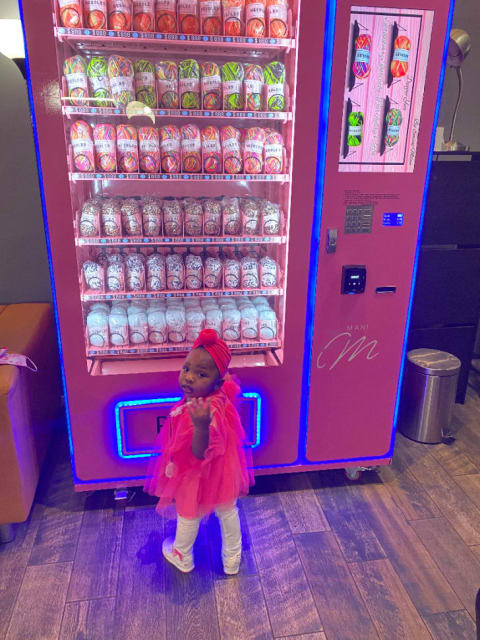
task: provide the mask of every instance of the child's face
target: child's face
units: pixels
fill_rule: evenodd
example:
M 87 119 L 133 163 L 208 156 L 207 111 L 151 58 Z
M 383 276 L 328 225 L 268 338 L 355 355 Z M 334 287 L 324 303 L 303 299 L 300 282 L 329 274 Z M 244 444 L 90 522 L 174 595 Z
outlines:
M 192 398 L 205 397 L 217 388 L 218 388 L 220 380 L 219 372 L 214 361 L 207 351 L 203 348 L 196 348 L 189 353 L 180 372 L 179 379 L 179 383 L 187 400 Z

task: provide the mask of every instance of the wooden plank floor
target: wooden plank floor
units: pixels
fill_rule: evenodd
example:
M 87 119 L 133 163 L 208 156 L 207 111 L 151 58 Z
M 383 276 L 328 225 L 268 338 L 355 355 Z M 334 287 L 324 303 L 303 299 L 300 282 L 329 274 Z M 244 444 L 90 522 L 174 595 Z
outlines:
M 152 499 L 138 491 L 127 505 L 117 506 L 110 492 L 73 493 L 65 436 L 61 434 L 52 445 L 29 520 L 18 527 L 15 542 L 0 546 L 0 640 L 260 640 L 271 638 L 278 640 L 475 640 L 475 598 L 480 582 L 480 376 L 473 377 L 465 406 L 456 405 L 453 427 L 458 440 L 452 445 L 421 446 L 398 435 L 393 465 L 364 473 L 358 482 L 347 481 L 342 470 L 259 478 L 250 496 L 239 502 L 244 551 L 240 575 L 226 578 L 221 571 L 219 526 L 213 517 L 202 527 L 195 547 L 196 567 L 194 574 L 184 575 L 164 563 L 161 551 L 162 538 L 173 533 L 173 523 L 156 516 Z

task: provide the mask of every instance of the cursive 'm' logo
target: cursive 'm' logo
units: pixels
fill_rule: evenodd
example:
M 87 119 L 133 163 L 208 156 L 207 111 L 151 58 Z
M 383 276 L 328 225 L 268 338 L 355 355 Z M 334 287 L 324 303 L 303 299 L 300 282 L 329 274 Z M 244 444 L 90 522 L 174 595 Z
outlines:
M 352 333 L 346 331 L 337 335 L 328 342 L 323 348 L 317 358 L 316 365 L 319 370 L 327 366 L 329 359 L 331 363 L 328 369 L 331 370 L 343 359 L 347 362 L 351 362 L 364 351 L 367 360 L 371 360 L 377 357 L 379 353 L 375 351 L 378 341 L 374 339 L 367 342 L 367 335 L 352 341 Z M 326 361 L 322 362 L 324 355 Z M 335 359 L 330 360 L 330 356 Z

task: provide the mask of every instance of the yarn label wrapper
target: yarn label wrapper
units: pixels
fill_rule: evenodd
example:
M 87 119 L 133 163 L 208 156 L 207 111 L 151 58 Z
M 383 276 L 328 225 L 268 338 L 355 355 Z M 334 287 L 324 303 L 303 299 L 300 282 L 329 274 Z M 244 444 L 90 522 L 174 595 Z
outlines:
M 177 82 L 173 80 L 158 79 L 158 83 L 159 89 L 161 94 L 171 91 L 171 92 L 175 92 L 177 88 Z
M 180 92 L 186 92 L 190 91 L 194 92 L 198 92 L 199 88 L 199 80 L 196 78 L 184 78 L 179 80 Z
M 395 136 L 399 136 L 400 129 L 400 125 L 398 124 L 389 124 L 387 127 L 387 135 L 390 136 L 394 137 Z
M 348 135 L 355 136 L 360 136 L 362 135 L 363 125 L 349 125 L 348 130 Z
M 256 140 L 251 140 L 251 139 L 245 141 L 244 146 L 246 152 L 261 155 L 263 152 L 264 147 L 264 143 L 262 141 Z
M 284 5 L 271 5 L 269 8 L 269 17 L 271 21 L 275 20 L 279 20 L 285 23 L 287 22 L 287 7 Z
M 132 91 L 133 88 L 132 79 L 128 77 L 122 76 L 118 76 L 110 78 L 110 82 L 111 88 L 113 93 L 118 94 L 124 91 Z
M 108 81 L 106 76 L 94 76 L 89 78 L 89 81 L 91 85 L 94 92 L 95 92 L 101 89 L 105 89 L 108 88 Z
M 245 87 L 247 94 L 257 94 L 261 93 L 262 86 L 262 82 L 259 80 L 251 79 L 247 79 L 243 82 L 245 83 Z
M 410 50 L 400 49 L 395 49 L 392 60 L 394 61 L 407 62 L 408 62 Z
M 240 151 L 240 145 L 238 140 L 234 138 L 230 138 L 232 139 L 225 140 L 223 143 L 223 149 L 225 152 L 229 152 L 236 153 Z
M 362 62 L 364 63 L 369 64 L 370 60 L 370 50 L 368 49 L 357 49 L 355 53 L 355 62 Z
M 204 152 L 207 153 L 212 152 L 216 153 L 220 152 L 220 143 L 216 140 L 204 140 L 202 144 Z
M 154 87 L 155 84 L 154 77 L 153 73 L 145 72 L 138 72 L 136 73 L 135 74 L 135 79 L 138 84 L 141 85 L 145 87 Z
M 105 154 L 115 153 L 115 140 L 103 139 L 95 139 L 95 143 L 94 141 L 96 151 L 100 154 L 107 153 Z
M 268 100 L 277 95 L 279 95 L 283 96 L 284 90 L 284 85 L 282 84 L 270 84 L 272 85 L 267 85 L 267 96 Z
M 240 93 L 241 89 L 241 81 L 237 80 L 232 80 L 228 81 L 224 81 L 223 84 L 224 94 L 227 95 L 236 94 Z
M 262 3 L 252 3 L 247 6 L 247 19 L 254 19 L 256 18 L 263 19 L 265 15 L 265 5 Z
M 66 77 L 69 90 L 77 88 L 86 88 L 86 74 L 81 72 L 74 72 L 76 73 L 67 74 Z
M 161 142 L 161 148 L 163 152 L 178 151 L 179 149 L 179 141 L 175 139 L 166 139 Z
M 272 143 L 274 144 L 265 144 L 265 155 L 266 159 L 272 157 L 274 157 L 281 158 L 283 153 L 283 146 L 277 143 Z
M 158 139 L 153 138 L 151 139 L 143 139 L 139 141 L 139 147 L 142 152 L 158 152 L 159 150 L 159 143 Z
M 123 152 L 124 153 L 133 152 L 133 153 L 137 151 L 137 141 L 135 140 L 123 139 L 119 138 L 118 140 L 117 138 L 117 144 L 119 151 Z
M 195 140 L 196 139 L 188 139 L 186 140 L 182 140 L 182 150 L 185 152 L 195 152 L 200 151 L 201 147 L 201 144 L 199 139 Z
M 219 75 L 214 75 L 210 76 L 202 77 L 202 85 L 204 92 L 215 91 L 219 89 L 221 83 L 221 79 Z

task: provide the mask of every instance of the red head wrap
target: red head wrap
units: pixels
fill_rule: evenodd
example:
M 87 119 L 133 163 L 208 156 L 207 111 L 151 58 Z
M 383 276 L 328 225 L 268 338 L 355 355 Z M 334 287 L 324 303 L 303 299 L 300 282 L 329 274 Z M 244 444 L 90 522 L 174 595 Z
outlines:
M 194 343 L 193 348 L 203 347 L 207 351 L 214 361 L 219 371 L 221 377 L 223 378 L 227 372 L 228 366 L 231 359 L 231 353 L 226 343 L 220 339 L 216 331 L 212 329 L 204 329 L 199 334 Z

